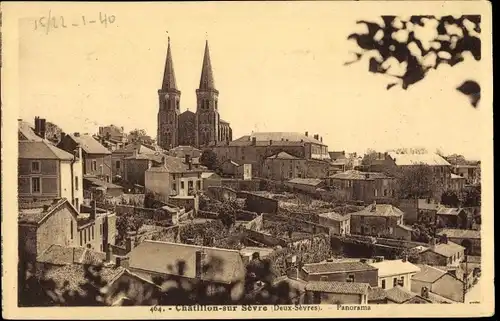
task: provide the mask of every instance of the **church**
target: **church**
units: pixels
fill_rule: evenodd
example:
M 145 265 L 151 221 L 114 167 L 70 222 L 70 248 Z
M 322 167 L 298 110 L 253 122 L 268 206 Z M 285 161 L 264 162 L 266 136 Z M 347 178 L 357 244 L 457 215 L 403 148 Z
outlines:
M 206 41 L 199 86 L 196 90 L 197 103 L 195 112 L 187 110 L 182 113 L 180 111 L 180 104 L 181 92 L 177 87 L 169 37 L 168 42 L 167 54 L 161 89 L 158 90 L 159 101 L 157 141 L 159 146 L 166 150 L 179 146 L 191 146 L 199 148 L 212 146 L 222 142 L 228 142 L 232 140 L 232 131 L 229 123 L 220 118 L 218 102 L 219 91 L 216 89 L 213 72 L 210 59 L 210 55 L 208 41 Z

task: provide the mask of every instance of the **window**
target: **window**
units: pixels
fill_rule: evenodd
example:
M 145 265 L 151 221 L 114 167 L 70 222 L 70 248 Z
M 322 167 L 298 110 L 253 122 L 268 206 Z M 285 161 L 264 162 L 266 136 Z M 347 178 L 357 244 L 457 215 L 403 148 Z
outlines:
M 197 189 L 200 190 L 201 188 L 201 181 L 198 180 L 197 183 Z
M 354 282 L 354 274 L 349 274 L 347 277 L 346 282 Z
M 383 192 L 384 197 L 386 197 L 388 194 L 387 190 L 385 188 Z
M 176 191 L 177 190 L 175 181 L 172 185 L 172 190 Z
M 92 239 L 95 239 L 94 234 L 94 226 L 92 226 Z
M 116 161 L 116 168 L 119 169 L 120 169 L 121 163 L 120 161 Z
M 386 288 L 386 280 L 385 279 L 381 281 L 381 288 L 384 289 Z
M 404 276 L 402 276 L 399 281 L 398 284 L 402 287 L 404 287 Z
M 181 187 L 179 188 L 184 189 L 184 181 L 181 181 Z
M 79 190 L 79 186 L 78 182 L 79 184 L 78 176 L 75 176 L 75 190 L 79 191 L 77 190 Z
M 40 168 L 40 161 L 32 161 L 31 164 L 31 172 L 35 173 L 39 173 L 41 171 Z
M 87 235 L 86 230 L 83 230 L 84 238 L 84 242 L 86 245 L 87 241 Z
M 83 241 L 82 233 L 81 229 L 79 233 L 80 239 L 80 246 L 82 246 L 82 242 L 83 244 L 82 240 Z
M 191 181 L 188 181 L 188 189 L 192 189 L 193 187 L 193 181 L 189 180 Z
M 103 225 L 101 222 L 100 227 L 100 236 L 104 235 L 103 234 Z
M 31 185 L 32 193 L 41 193 L 41 178 L 39 177 L 33 177 L 31 180 Z
M 73 239 L 73 221 L 70 221 L 70 231 L 71 239 Z
M 377 197 L 378 195 L 378 191 L 376 188 L 374 191 L 374 196 Z
M 80 211 L 79 204 L 79 199 L 77 198 L 75 198 L 75 204 L 74 204 L 76 209 L 78 210 L 76 211 Z
M 91 166 L 91 170 L 94 171 L 98 170 L 97 169 L 97 162 L 94 160 L 92 160 Z
M 393 278 L 393 285 L 394 287 L 397 286 L 398 282 L 397 278 Z

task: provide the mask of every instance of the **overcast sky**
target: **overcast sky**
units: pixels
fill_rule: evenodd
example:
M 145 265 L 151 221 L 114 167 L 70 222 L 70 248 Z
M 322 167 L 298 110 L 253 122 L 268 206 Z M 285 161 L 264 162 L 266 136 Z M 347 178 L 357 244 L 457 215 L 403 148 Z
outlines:
M 152 3 L 141 6 L 119 4 L 82 4 L 82 11 L 71 10 L 62 6 L 52 6 L 51 16 L 64 16 L 66 24 L 82 23 L 81 15 L 98 22 L 92 25 L 54 29 L 48 33 L 34 29 L 35 13 L 20 21 L 19 70 L 20 118 L 30 121 L 37 115 L 57 124 L 67 132 L 96 132 L 98 125 L 115 124 L 127 129 L 144 128 L 152 137 L 156 136 L 158 101 L 157 91 L 161 84 L 167 45 L 167 30 L 171 40 L 173 59 L 178 86 L 181 91 L 181 112 L 187 109 L 195 110 L 196 97 L 195 90 L 199 83 L 205 40 L 208 38 L 216 86 L 220 92 L 219 103 L 221 118 L 231 123 L 234 138 L 256 131 L 289 131 L 318 133 L 330 149 L 363 152 L 368 148 L 384 151 L 391 148 L 406 147 L 424 147 L 433 152 L 438 147 L 446 153 L 460 153 L 476 159 L 480 158 L 481 108 L 473 109 L 466 98 L 453 89 L 464 80 L 480 74 L 484 65 L 470 59 L 461 65 L 431 72 L 427 78 L 406 91 L 399 88 L 385 89 L 390 79 L 367 73 L 367 62 L 344 66 L 344 62 L 352 59 L 350 52 L 356 48 L 347 38 L 356 29 L 355 20 L 372 18 L 355 6 L 344 4 L 279 2 L 262 4 L 249 3 L 227 4 L 205 3 Z M 99 21 L 99 11 L 115 17 L 115 21 L 106 28 Z M 37 13 L 47 15 L 49 7 Z M 377 10 L 369 10 L 375 17 Z

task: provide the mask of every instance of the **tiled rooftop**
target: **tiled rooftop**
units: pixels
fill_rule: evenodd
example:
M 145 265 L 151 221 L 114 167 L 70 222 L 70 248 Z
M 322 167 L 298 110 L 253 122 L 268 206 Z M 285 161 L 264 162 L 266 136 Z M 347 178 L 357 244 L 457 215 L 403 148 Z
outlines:
M 354 271 L 374 270 L 377 269 L 365 263 L 359 262 L 325 262 L 321 263 L 317 263 L 305 264 L 302 269 L 309 274 L 335 273 L 338 273 Z
M 367 294 L 370 287 L 368 283 L 343 282 L 325 281 L 311 281 L 306 284 L 305 291 L 320 292 L 330 293 L 345 294 L 361 294 L 359 295 Z

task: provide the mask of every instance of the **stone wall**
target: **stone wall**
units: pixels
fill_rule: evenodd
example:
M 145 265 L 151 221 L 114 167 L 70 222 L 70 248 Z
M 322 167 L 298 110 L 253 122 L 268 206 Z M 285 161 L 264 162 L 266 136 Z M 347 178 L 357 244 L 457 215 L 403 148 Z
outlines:
M 237 197 L 237 191 L 231 188 L 223 186 L 211 186 L 206 189 L 206 194 L 211 198 L 222 202 L 223 201 L 235 200 Z
M 252 212 L 261 213 L 278 213 L 278 201 L 273 199 L 262 196 L 247 192 L 241 192 L 237 194 L 246 199 L 245 204 L 245 209 Z

